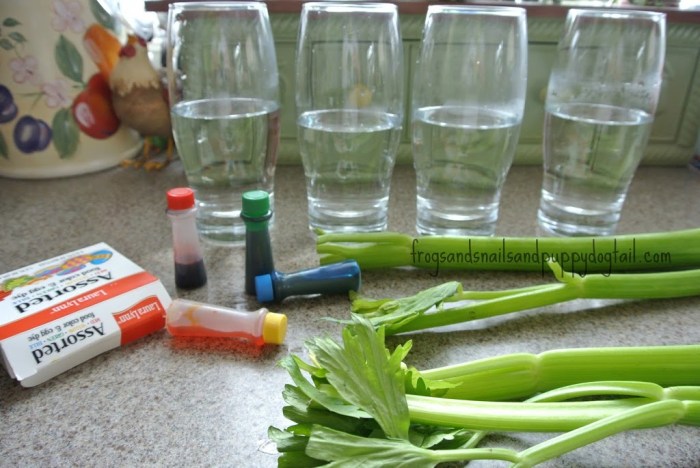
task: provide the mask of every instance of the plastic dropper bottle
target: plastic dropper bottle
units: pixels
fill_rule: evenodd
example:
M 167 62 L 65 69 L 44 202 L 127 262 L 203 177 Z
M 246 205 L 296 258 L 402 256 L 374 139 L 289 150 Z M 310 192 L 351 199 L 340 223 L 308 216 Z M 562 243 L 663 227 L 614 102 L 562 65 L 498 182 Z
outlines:
M 175 269 L 175 283 L 178 288 L 191 289 L 203 286 L 207 281 L 207 277 L 197 230 L 195 222 L 196 211 L 194 193 L 191 188 L 173 188 L 167 192 L 167 214 L 171 221 L 172 225 L 173 246 Z
M 261 275 L 256 277 L 257 300 L 262 303 L 276 301 L 281 301 L 286 297 L 302 295 L 321 294 L 341 294 L 359 290 L 361 282 L 361 275 L 359 265 L 353 259 L 287 274 L 275 271 L 269 274 Z
M 241 217 L 245 223 L 246 229 L 245 242 L 246 246 L 245 269 L 245 292 L 254 296 L 256 292 L 255 280 L 256 276 L 270 273 L 274 271 L 274 266 L 269 231 L 269 221 L 272 216 L 269 194 L 263 190 L 246 191 L 242 196 L 242 204 Z
M 235 310 L 229 308 L 182 299 L 174 299 L 166 311 L 166 328 L 171 335 L 187 337 L 218 337 L 235 338 L 248 341 L 255 345 L 272 344 L 283 344 L 286 335 L 287 325 L 287 315 L 271 312 L 264 308 L 252 312 Z

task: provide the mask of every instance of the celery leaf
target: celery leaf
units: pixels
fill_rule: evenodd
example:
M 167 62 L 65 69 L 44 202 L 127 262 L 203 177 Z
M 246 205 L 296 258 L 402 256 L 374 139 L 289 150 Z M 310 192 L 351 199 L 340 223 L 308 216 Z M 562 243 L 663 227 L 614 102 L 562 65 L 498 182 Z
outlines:
M 318 364 L 326 370 L 326 378 L 344 400 L 362 409 L 375 419 L 387 437 L 407 440 L 410 421 L 404 387 L 404 372 L 402 368 L 402 361 L 410 348 L 410 342 L 403 346 L 398 346 L 392 354 L 385 347 L 383 327 L 375 331 L 368 320 L 355 315 L 352 322 L 343 329 L 343 346 L 329 339 L 315 339 L 307 343 L 308 350 L 313 353 Z
M 279 429 L 271 425 L 268 429 L 268 437 L 276 444 L 277 452 L 304 452 L 309 439 L 309 437 L 295 434 L 284 430 Z
M 352 310 L 368 318 L 375 327 L 386 325 L 389 332 L 395 328 L 403 326 L 449 298 L 463 291 L 460 283 L 452 281 L 422 291 L 412 296 L 391 300 L 382 299 L 376 300 L 356 296 L 352 302 Z
M 429 448 L 434 450 L 455 449 L 461 448 L 467 444 L 473 436 L 474 432 L 466 429 L 434 426 L 428 425 L 412 425 L 410 435 L 410 442 L 414 445 L 423 448 Z
M 284 406 L 282 410 L 283 415 L 288 419 L 294 421 L 299 426 L 315 424 L 320 424 L 330 428 L 362 436 L 369 435 L 377 426 L 373 419 L 366 419 L 354 418 L 338 414 L 323 408 L 314 408 L 310 407 L 305 409 L 298 408 L 291 406 Z
M 331 411 L 342 415 L 361 418 L 370 416 L 366 412 L 354 405 L 350 404 L 343 400 L 327 394 L 321 391 L 308 381 L 303 376 L 296 360 L 291 356 L 287 356 L 280 361 L 280 366 L 286 370 L 298 388 L 312 400 Z M 324 340 L 320 339 L 316 340 L 320 342 Z
M 405 383 L 406 393 L 415 395 L 432 396 L 436 396 L 441 397 L 450 389 L 458 386 L 458 384 L 442 380 L 436 380 L 423 377 L 419 371 L 414 367 L 409 367 L 405 373 Z
M 389 466 L 393 467 L 430 468 L 436 465 L 429 450 L 419 448 L 404 440 L 390 440 L 379 438 L 366 438 L 344 433 L 320 426 L 314 426 L 305 453 L 312 458 L 333 462 L 323 466 L 348 468 L 355 467 L 361 468 L 384 467 Z

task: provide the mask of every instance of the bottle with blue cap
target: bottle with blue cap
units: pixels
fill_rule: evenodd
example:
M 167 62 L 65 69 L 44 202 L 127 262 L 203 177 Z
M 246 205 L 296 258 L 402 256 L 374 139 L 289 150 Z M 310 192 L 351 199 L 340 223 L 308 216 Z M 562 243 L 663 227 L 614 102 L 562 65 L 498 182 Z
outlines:
M 279 302 L 287 297 L 318 294 L 341 294 L 359 290 L 361 282 L 361 274 L 359 266 L 354 259 L 290 273 L 283 273 L 275 271 L 271 273 L 257 276 L 255 280 L 257 300 L 262 303 L 269 302 Z
M 241 217 L 244 221 L 246 227 L 245 244 L 246 248 L 245 265 L 245 292 L 252 295 L 256 295 L 256 285 L 255 280 L 256 276 L 270 273 L 274 271 L 274 267 L 269 230 L 269 221 L 272 217 L 269 195 L 266 191 L 260 190 L 246 191 L 242 196 L 242 204 Z

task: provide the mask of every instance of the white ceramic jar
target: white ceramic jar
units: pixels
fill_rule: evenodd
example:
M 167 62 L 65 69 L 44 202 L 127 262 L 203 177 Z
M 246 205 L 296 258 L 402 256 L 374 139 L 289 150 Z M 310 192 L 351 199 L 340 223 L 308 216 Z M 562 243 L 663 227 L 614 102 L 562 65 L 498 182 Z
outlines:
M 95 0 L 1 0 L 0 5 L 0 176 L 19 178 L 50 178 L 83 174 L 112 167 L 135 155 L 142 148 L 142 140 L 138 134 L 120 123 L 113 111 L 106 79 L 110 65 L 122 40 L 113 30 L 119 28 L 113 17 Z

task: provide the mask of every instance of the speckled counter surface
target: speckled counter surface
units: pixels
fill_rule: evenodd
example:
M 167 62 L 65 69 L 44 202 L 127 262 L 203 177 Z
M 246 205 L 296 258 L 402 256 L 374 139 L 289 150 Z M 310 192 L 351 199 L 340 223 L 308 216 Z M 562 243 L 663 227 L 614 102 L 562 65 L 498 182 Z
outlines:
M 225 340 L 199 341 L 175 340 L 163 331 L 97 357 L 37 387 L 26 389 L 0 372 L 0 466 L 199 466 L 266 467 L 276 465 L 275 447 L 265 436 L 269 425 L 284 426 L 281 392 L 289 378 L 275 363 L 288 353 L 303 353 L 303 341 L 316 334 L 338 335 L 340 327 L 321 317 L 347 317 L 350 305 L 345 297 L 316 297 L 288 300 L 274 309 L 289 316 L 289 329 L 285 345 L 254 350 Z M 5 272 L 104 240 L 162 280 L 171 295 L 244 308 L 258 308 L 258 304 L 243 293 L 244 247 L 205 247 L 210 282 L 205 288 L 187 293 L 175 290 L 169 222 L 165 215 L 165 189 L 185 183 L 178 161 L 159 174 L 118 168 L 91 175 L 44 181 L 0 180 L 0 271 Z M 638 302 L 581 301 L 473 323 L 441 332 L 414 334 L 409 363 L 422 369 L 511 352 L 535 352 L 564 347 L 700 343 L 700 298 Z M 630 233 L 699 227 L 700 175 L 685 168 L 644 167 L 639 170 L 629 194 L 619 232 Z M 700 466 L 700 428 L 673 426 L 618 435 L 546 464 L 553 467 Z M 291 271 L 318 265 L 313 236 L 307 228 L 304 182 L 301 167 L 278 167 L 273 247 L 277 269 Z M 405 296 L 443 281 L 457 279 L 472 289 L 507 288 L 546 280 L 540 274 L 489 272 L 453 272 L 434 277 L 425 270 L 363 271 L 363 294 L 373 297 Z M 536 235 L 535 216 L 541 178 L 539 167 L 513 167 L 506 184 L 497 235 Z M 414 233 L 414 178 L 411 166 L 398 166 L 393 177 L 389 229 Z M 532 443 L 544 436 L 516 434 L 507 442 L 515 446 Z M 394 337 L 393 344 L 408 338 Z M 497 466 L 485 462 L 474 466 Z

